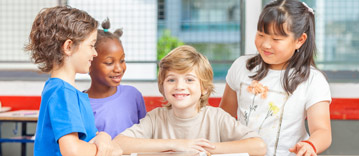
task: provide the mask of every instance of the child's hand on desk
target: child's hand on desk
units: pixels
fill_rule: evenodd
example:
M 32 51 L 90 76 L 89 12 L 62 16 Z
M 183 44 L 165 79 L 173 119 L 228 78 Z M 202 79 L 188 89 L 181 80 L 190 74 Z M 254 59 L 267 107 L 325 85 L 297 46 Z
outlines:
M 112 153 L 114 149 L 114 145 L 112 143 L 111 136 L 105 132 L 98 132 L 96 136 L 91 140 L 90 139 L 89 143 L 93 143 L 95 144 L 97 148 L 97 152 L 96 156 L 112 156 Z
M 204 149 L 206 148 L 213 149 L 216 147 L 212 145 L 209 140 L 205 139 L 198 139 L 190 140 L 180 139 L 176 139 L 171 141 L 175 142 L 174 143 L 170 145 L 172 150 L 175 151 L 191 151 L 200 152 L 204 152 L 209 153 Z
M 314 150 L 312 146 L 309 144 L 304 142 L 300 142 L 298 143 L 293 147 L 289 149 L 289 151 L 296 154 L 296 156 L 317 156 L 317 155 Z

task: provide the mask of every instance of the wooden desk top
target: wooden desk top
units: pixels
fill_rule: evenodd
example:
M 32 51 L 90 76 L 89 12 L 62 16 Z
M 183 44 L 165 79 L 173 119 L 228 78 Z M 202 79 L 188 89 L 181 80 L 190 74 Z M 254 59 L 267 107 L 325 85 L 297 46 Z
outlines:
M 14 111 L 4 112 L 0 113 L 0 121 L 17 121 L 22 122 L 20 121 L 31 122 L 36 122 L 38 118 L 39 112 L 38 110 L 16 110 L 18 111 Z

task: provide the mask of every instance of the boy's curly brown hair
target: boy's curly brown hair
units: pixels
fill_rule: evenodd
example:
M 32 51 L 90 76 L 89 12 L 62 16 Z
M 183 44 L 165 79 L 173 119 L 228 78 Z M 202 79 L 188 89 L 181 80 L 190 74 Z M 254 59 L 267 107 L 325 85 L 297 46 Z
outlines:
M 39 69 L 44 72 L 50 72 L 53 68 L 55 64 L 61 66 L 63 65 L 64 58 L 63 45 L 66 40 L 69 39 L 73 42 L 73 48 L 77 48 L 79 44 L 87 38 L 93 31 L 97 30 L 98 22 L 86 12 L 78 9 L 67 6 L 59 6 L 55 7 L 42 9 L 35 19 L 33 23 L 29 38 L 29 44 L 24 48 L 30 52 L 31 57 L 35 64 L 39 65 Z

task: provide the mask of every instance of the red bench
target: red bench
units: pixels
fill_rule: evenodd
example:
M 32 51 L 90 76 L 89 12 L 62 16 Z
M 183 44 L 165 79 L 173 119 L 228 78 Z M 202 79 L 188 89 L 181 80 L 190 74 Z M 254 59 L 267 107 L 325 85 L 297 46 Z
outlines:
M 333 98 L 332 104 L 330 106 L 331 115 L 331 119 L 336 120 L 359 120 L 359 98 Z M 0 96 L 0 100 L 3 107 L 7 106 L 12 108 L 12 110 L 19 110 L 23 109 L 34 110 L 38 110 L 40 105 L 41 100 L 41 96 Z M 160 107 L 163 103 L 163 97 L 155 97 L 146 96 L 144 99 L 146 106 L 147 112 L 157 107 Z M 209 99 L 209 104 L 212 106 L 218 107 L 221 99 L 220 97 L 213 97 Z

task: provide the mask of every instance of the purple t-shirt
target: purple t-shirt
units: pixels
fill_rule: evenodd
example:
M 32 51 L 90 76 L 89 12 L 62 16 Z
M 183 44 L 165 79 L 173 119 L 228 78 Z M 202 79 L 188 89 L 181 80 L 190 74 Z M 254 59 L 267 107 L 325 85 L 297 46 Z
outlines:
M 134 87 L 126 85 L 119 85 L 117 88 L 117 92 L 111 96 L 104 98 L 99 99 L 91 98 L 90 99 L 91 106 L 93 110 L 95 121 L 96 126 L 99 131 L 104 131 L 111 135 L 112 138 L 116 137 L 119 134 L 126 129 L 130 127 L 134 124 L 137 124 L 141 118 L 145 117 L 146 111 L 143 97 L 141 93 Z

